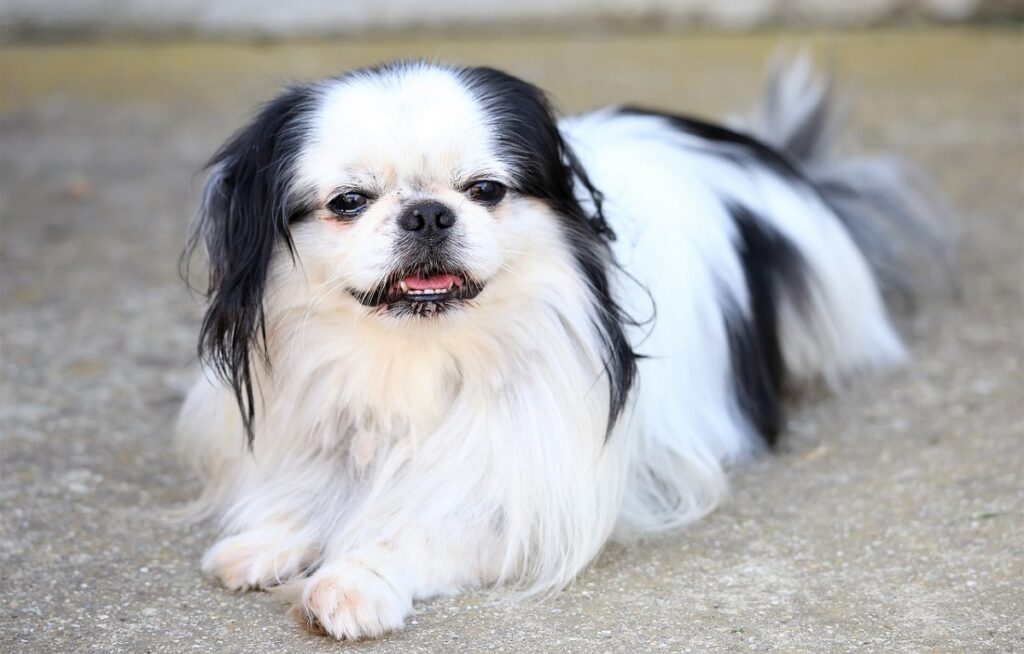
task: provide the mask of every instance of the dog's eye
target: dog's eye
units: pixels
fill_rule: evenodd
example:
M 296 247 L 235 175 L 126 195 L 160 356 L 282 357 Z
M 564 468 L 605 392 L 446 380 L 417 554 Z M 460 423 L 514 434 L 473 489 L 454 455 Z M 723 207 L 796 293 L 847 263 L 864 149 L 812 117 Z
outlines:
M 487 205 L 493 205 L 498 203 L 504 196 L 506 192 L 506 187 L 498 182 L 487 180 L 482 180 L 474 183 L 468 187 L 466 191 L 470 199 L 476 202 Z
M 350 218 L 364 210 L 369 203 L 369 199 L 366 195 L 356 192 L 347 192 L 339 195 L 330 200 L 327 204 L 327 209 L 337 216 L 346 218 Z

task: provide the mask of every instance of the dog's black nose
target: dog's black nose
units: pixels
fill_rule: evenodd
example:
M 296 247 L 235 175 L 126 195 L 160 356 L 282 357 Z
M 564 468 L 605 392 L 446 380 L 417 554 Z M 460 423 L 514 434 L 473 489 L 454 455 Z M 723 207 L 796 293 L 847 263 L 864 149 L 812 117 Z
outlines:
M 434 201 L 426 201 L 407 206 L 398 220 L 400 226 L 420 238 L 433 241 L 441 240 L 446 236 L 449 229 L 455 224 L 456 220 L 454 213 L 444 204 Z

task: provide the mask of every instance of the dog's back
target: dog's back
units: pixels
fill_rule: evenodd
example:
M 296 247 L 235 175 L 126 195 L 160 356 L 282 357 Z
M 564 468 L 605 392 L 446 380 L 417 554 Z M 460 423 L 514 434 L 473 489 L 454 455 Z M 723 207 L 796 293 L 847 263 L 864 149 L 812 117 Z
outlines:
M 773 442 L 783 423 L 781 401 L 785 388 L 821 378 L 834 387 L 853 374 L 884 369 L 903 362 L 905 351 L 888 318 L 881 291 L 883 284 L 900 291 L 902 278 L 884 238 L 890 228 L 900 227 L 926 234 L 928 202 L 898 164 L 890 160 L 835 160 L 831 146 L 838 125 L 826 83 L 815 78 L 806 58 L 773 70 L 763 102 L 746 125 L 734 130 L 682 116 L 629 107 L 604 110 L 563 121 L 563 128 L 603 199 L 604 212 L 618 236 L 614 249 L 622 269 L 617 290 L 638 324 L 632 331 L 634 347 L 642 356 L 633 430 L 637 433 L 623 524 L 644 529 L 668 528 L 691 521 L 714 507 L 724 489 L 723 466 Z

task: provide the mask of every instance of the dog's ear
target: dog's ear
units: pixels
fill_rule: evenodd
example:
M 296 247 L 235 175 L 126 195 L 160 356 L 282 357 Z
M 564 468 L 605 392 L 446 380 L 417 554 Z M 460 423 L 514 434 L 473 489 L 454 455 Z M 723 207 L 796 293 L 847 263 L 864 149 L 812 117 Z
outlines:
M 255 416 L 254 365 L 270 366 L 266 349 L 263 299 L 266 281 L 275 251 L 288 256 L 295 255 L 288 225 L 312 209 L 294 187 L 294 165 L 307 131 L 308 117 L 314 105 L 314 91 L 308 87 L 292 88 L 262 108 L 253 121 L 230 138 L 207 164 L 209 174 L 199 212 L 193 225 L 183 260 L 187 263 L 196 248 L 204 247 L 209 263 L 206 290 L 209 300 L 200 335 L 198 350 L 201 361 L 232 388 L 238 402 L 248 442 L 251 447 Z
M 625 408 L 636 374 L 636 356 L 625 334 L 624 324 L 637 324 L 616 302 L 610 289 L 609 270 L 617 265 L 609 247 L 614 235 L 604 217 L 603 196 L 590 179 L 585 167 L 564 138 L 549 100 L 538 87 L 498 70 L 481 67 L 461 69 L 460 77 L 492 119 L 500 156 L 506 158 L 512 170 L 517 191 L 543 200 L 561 217 L 563 230 L 594 301 L 598 334 L 604 342 L 606 354 L 604 363 L 610 386 L 608 435 Z

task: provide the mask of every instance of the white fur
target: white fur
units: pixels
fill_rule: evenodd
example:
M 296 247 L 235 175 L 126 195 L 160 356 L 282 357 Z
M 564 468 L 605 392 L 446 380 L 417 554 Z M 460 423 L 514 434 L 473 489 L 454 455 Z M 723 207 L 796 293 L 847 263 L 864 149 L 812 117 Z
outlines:
M 810 317 L 783 306 L 780 316 L 785 363 L 797 378 L 837 381 L 852 371 L 887 366 L 903 356 L 866 263 L 823 201 L 768 172 L 745 168 L 697 148 L 659 119 L 599 112 L 564 122 L 564 133 L 606 199 L 605 212 L 619 236 L 614 253 L 630 276 L 613 279 L 618 299 L 639 319 L 652 312 L 645 286 L 657 305 L 657 321 L 630 331 L 635 349 L 645 356 L 629 406 L 605 442 L 609 391 L 588 293 L 554 214 L 540 201 L 511 195 L 494 212 L 473 205 L 457 190 L 460 183 L 484 175 L 503 182 L 510 174 L 491 141 L 486 117 L 452 72 L 425 65 L 381 78 L 369 76 L 323 83 L 295 183 L 316 188 L 321 200 L 345 185 L 372 186 L 380 197 L 359 220 L 345 225 L 320 214 L 293 227 L 297 264 L 282 252 L 276 257 L 265 299 L 271 372 L 259 368 L 254 450 L 248 451 L 233 394 L 209 372 L 191 391 L 180 416 L 180 444 L 205 478 L 204 509 L 221 520 L 226 535 L 206 556 L 203 566 L 232 588 L 269 587 L 292 580 L 300 612 L 339 639 L 373 636 L 401 626 L 415 599 L 493 583 L 530 593 L 559 590 L 595 557 L 617 524 L 620 534 L 684 525 L 712 509 L 725 493 L 724 467 L 758 450 L 758 440 L 732 400 L 728 344 L 722 319 L 724 292 L 749 311 L 735 231 L 722 202 L 731 197 L 754 205 L 805 256 L 814 281 Z M 347 289 L 368 289 L 387 272 L 399 202 L 418 197 L 439 199 L 458 208 L 465 267 L 488 284 L 469 308 L 435 319 L 393 318 L 359 305 Z
M 883 304 L 865 261 L 833 213 L 808 189 L 801 189 L 765 170 L 743 167 L 708 150 L 708 144 L 678 133 L 661 118 L 597 112 L 566 121 L 566 132 L 594 182 L 605 194 L 605 212 L 619 236 L 614 250 L 631 278 L 622 282 L 633 316 L 654 316 L 650 298 L 656 303 L 656 320 L 635 330 L 637 350 L 648 358 L 641 360 L 630 484 L 620 520 L 623 526 L 662 530 L 688 523 L 714 508 L 726 488 L 722 466 L 744 458 L 760 448 L 760 442 L 731 399 L 729 352 L 722 316 L 723 289 L 749 311 L 749 301 L 735 242 L 735 227 L 722 200 L 740 200 L 755 208 L 798 247 L 812 273 L 809 317 L 785 305 L 779 320 L 786 369 L 799 381 L 822 377 L 835 385 L 852 372 L 887 368 L 902 361 L 905 352 L 885 316 Z

